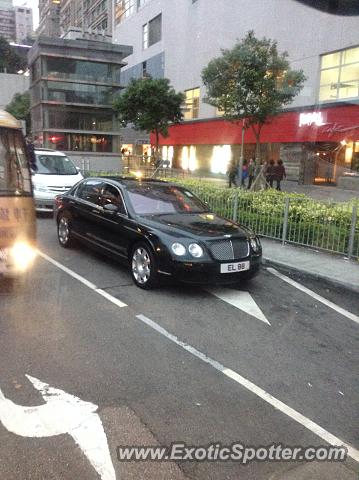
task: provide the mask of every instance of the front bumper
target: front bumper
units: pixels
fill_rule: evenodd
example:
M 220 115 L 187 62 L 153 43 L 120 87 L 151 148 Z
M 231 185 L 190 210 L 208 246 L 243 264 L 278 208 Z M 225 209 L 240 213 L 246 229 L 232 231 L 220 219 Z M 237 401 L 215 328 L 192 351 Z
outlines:
M 55 202 L 55 198 L 58 194 L 59 193 L 54 193 L 54 194 L 46 192 L 46 193 L 39 192 L 35 190 L 34 193 L 35 207 L 37 212 L 47 212 L 52 213 L 54 209 Z
M 262 258 L 259 254 L 258 256 L 252 256 L 238 260 L 225 262 L 214 261 L 210 262 L 184 262 L 174 261 L 172 268 L 160 270 L 160 273 L 168 275 L 181 282 L 198 285 L 203 285 L 220 284 L 222 285 L 239 283 L 250 276 L 256 275 L 260 270 L 262 262 Z M 232 273 L 220 273 L 220 267 L 221 263 L 229 263 L 244 262 L 249 260 L 250 264 L 250 269 L 244 271 Z

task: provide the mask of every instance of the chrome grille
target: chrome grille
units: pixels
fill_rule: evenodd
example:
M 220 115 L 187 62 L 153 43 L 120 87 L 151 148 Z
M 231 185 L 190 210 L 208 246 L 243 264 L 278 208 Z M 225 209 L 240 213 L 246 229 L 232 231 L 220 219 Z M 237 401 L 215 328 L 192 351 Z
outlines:
M 228 239 L 210 242 L 210 249 L 211 253 L 216 260 L 225 261 L 229 261 L 244 258 L 249 255 L 249 242 L 245 239 Z
M 49 186 L 47 187 L 49 191 L 59 193 L 64 193 L 68 191 L 71 187 L 72 186 Z

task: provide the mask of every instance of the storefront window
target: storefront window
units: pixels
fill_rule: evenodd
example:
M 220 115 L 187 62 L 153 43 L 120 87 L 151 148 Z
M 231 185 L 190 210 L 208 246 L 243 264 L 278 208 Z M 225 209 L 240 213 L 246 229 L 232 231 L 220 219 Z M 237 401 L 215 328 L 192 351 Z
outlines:
M 107 135 L 85 134 L 61 133 L 46 133 L 48 147 L 62 151 L 76 151 L 109 153 L 113 151 L 113 141 L 112 136 Z
M 196 88 L 188 90 L 187 90 L 183 93 L 185 93 L 185 101 L 184 120 L 189 120 L 193 119 L 198 118 L 199 114 L 199 106 L 200 88 Z
M 322 56 L 320 82 L 319 101 L 338 101 L 346 99 L 355 99 L 359 97 L 359 46 L 339 52 L 336 52 Z

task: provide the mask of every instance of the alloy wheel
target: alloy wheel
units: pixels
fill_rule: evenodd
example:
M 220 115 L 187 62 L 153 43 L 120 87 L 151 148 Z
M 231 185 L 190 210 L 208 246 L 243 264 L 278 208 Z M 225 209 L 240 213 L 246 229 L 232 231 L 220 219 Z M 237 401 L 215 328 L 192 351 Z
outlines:
M 135 279 L 139 284 L 143 285 L 147 283 L 150 278 L 151 274 L 151 261 L 150 256 L 146 249 L 142 247 L 138 247 L 133 253 L 132 260 L 132 272 Z

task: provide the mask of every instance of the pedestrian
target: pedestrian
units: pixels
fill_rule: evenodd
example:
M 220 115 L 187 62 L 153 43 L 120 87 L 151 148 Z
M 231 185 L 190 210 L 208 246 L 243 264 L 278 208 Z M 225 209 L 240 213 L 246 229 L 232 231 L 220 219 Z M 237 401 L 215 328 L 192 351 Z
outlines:
M 37 171 L 37 162 L 36 160 L 35 149 L 32 137 L 29 135 L 25 137 L 25 141 L 26 147 L 30 160 L 30 166 L 32 171 Z
M 254 161 L 253 158 L 251 158 L 249 159 L 248 170 L 248 184 L 247 188 L 250 189 L 252 185 L 253 181 L 255 177 L 256 170 L 256 166 Z
M 286 172 L 285 168 L 281 159 L 280 158 L 274 168 L 274 179 L 276 182 L 276 189 L 279 191 L 281 191 L 281 180 L 282 182 L 283 178 L 286 178 Z
M 237 171 L 237 167 L 233 159 L 230 164 L 227 172 L 229 185 L 228 183 L 229 188 L 233 187 L 232 186 L 232 184 L 236 187 L 237 187 L 236 178 Z
M 248 167 L 247 160 L 244 160 L 243 163 L 242 167 L 241 184 L 242 187 L 245 187 L 245 181 L 248 177 Z M 239 171 L 238 173 L 238 178 L 239 176 Z
M 267 186 L 268 189 L 268 184 L 270 188 L 273 188 L 273 184 L 275 172 L 275 163 L 273 159 L 271 159 L 268 166 L 267 167 L 265 173 L 265 175 Z

